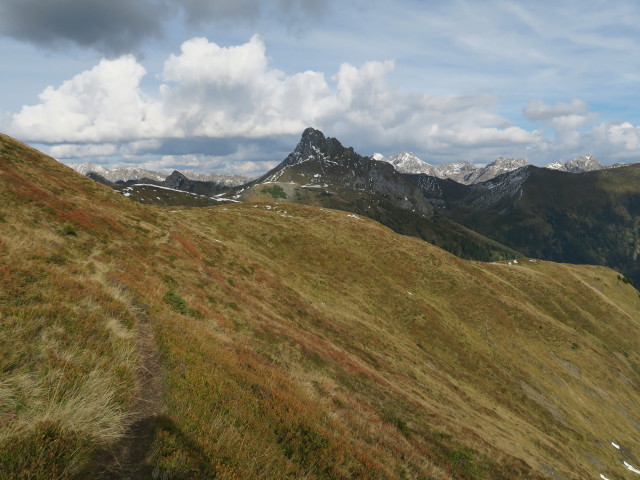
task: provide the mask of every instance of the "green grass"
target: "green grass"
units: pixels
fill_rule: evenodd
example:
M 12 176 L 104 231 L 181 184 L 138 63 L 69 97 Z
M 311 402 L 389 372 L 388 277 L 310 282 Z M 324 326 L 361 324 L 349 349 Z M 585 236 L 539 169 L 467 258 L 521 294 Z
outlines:
M 281 186 L 277 185 L 273 185 L 270 187 L 263 187 L 261 190 L 262 193 L 270 195 L 273 199 L 277 199 L 279 198 L 286 199 L 287 195 Z
M 64 225 L 62 229 L 62 234 L 65 235 L 70 235 L 75 236 L 77 235 L 77 231 L 75 227 L 71 225 Z
M 174 290 L 170 289 L 164 294 L 163 298 L 164 302 L 168 304 L 172 309 L 181 314 L 186 315 L 189 313 L 189 309 L 185 300 L 178 294 Z

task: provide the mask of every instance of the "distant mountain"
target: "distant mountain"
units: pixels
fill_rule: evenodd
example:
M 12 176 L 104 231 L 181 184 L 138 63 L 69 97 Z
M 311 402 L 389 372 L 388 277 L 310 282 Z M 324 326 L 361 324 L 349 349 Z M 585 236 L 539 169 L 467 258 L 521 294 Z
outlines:
M 352 211 L 379 221 L 401 233 L 417 236 L 467 258 L 491 258 L 490 249 L 460 246 L 470 240 L 469 230 L 484 241 L 491 239 L 499 245 L 533 257 L 564 262 L 609 265 L 640 283 L 640 235 L 637 220 L 640 216 L 640 165 L 597 170 L 576 175 L 569 173 L 601 165 L 592 156 L 568 161 L 565 172 L 528 165 L 525 159 L 500 158 L 480 169 L 464 163 L 437 166 L 437 177 L 424 173 L 402 173 L 397 170 L 430 170 L 414 156 L 405 153 L 380 161 L 359 155 L 350 148 L 344 148 L 336 139 L 326 138 L 320 131 L 309 129 L 304 133 L 298 146 L 281 164 L 258 180 L 256 186 L 242 192 L 240 200 L 266 199 L 264 192 L 275 193 L 275 188 L 280 188 L 282 201 L 311 204 Z M 451 229 L 458 229 L 458 235 L 450 235 Z M 468 184 L 452 179 L 456 175 Z M 460 224 L 468 229 L 463 235 Z
M 580 173 L 599 170 L 605 168 L 597 159 L 597 158 L 591 155 L 583 155 L 585 156 L 578 157 L 564 163 L 560 162 L 554 162 L 547 165 L 546 168 L 554 170 L 563 171 L 571 173 Z
M 338 186 L 383 196 L 396 207 L 424 216 L 431 214 L 432 207 L 425 199 L 418 188 L 395 173 L 394 169 L 386 163 L 374 161 L 358 154 L 350 147 L 344 148 L 336 138 L 326 138 L 322 132 L 309 128 L 303 132 L 301 139 L 293 152 L 280 164 L 257 180 L 256 183 L 294 183 L 312 188 L 325 188 Z
M 139 168 L 131 167 L 116 167 L 112 169 L 108 169 L 90 162 L 86 162 L 81 164 L 66 164 L 71 168 L 81 174 L 86 175 L 91 172 L 97 173 L 107 180 L 114 183 L 119 182 L 125 182 L 133 180 L 138 180 L 144 178 L 156 181 L 162 181 L 167 177 L 166 173 L 155 171 L 151 171 Z
M 519 158 L 512 158 L 498 157 L 496 160 L 481 168 L 479 168 L 470 180 L 466 183 L 471 184 L 483 182 L 493 179 L 499 175 L 517 170 L 528 165 L 527 159 Z
M 607 265 L 620 271 L 640 284 L 640 163 L 612 169 L 601 169 L 577 175 L 551 169 L 529 166 L 500 175 L 491 180 L 456 189 L 439 184 L 440 190 L 431 193 L 438 196 L 443 206 L 443 214 L 477 232 L 533 257 L 565 262 Z
M 419 174 L 425 174 L 433 176 L 438 176 L 438 167 L 432 165 L 423 161 L 411 153 L 407 152 L 398 153 L 385 159 L 382 155 L 374 153 L 371 158 L 378 161 L 385 161 L 392 164 L 397 171 L 402 173 Z
M 423 161 L 411 153 L 403 152 L 391 156 L 387 158 L 377 153 L 372 154 L 372 158 L 379 161 L 385 161 L 393 165 L 396 170 L 401 173 L 414 174 L 424 174 L 444 179 L 450 179 L 463 184 L 472 184 L 489 180 L 500 174 L 520 168 L 529 164 L 525 159 L 515 159 L 500 157 L 484 167 L 477 167 L 468 162 L 456 162 L 448 164 L 436 165 L 432 165 Z
M 144 179 L 156 182 L 162 182 L 171 174 L 132 167 L 117 167 L 110 169 L 97 165 L 91 162 L 87 162 L 80 164 L 68 164 L 69 167 L 84 175 L 93 172 L 98 174 L 105 179 L 114 183 L 125 183 Z M 202 182 L 210 182 L 228 187 L 240 185 L 250 181 L 249 177 L 238 175 L 197 173 L 189 171 L 185 171 L 180 173 L 187 179 Z

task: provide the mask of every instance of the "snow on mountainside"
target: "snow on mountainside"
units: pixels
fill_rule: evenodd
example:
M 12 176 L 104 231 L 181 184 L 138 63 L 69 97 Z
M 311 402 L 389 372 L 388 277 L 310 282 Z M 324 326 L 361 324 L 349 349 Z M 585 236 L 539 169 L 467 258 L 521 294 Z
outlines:
M 549 163 L 545 168 L 553 170 L 564 170 L 564 163 L 560 162 L 561 161 L 557 161 L 555 162 Z
M 470 180 L 474 175 L 474 173 L 478 170 L 475 166 L 468 162 L 457 162 L 449 164 L 439 165 L 436 168 L 436 176 L 443 179 L 450 179 L 463 184 L 474 183 Z
M 528 165 L 527 160 L 522 158 L 511 158 L 499 157 L 493 162 L 482 168 L 478 169 L 477 174 L 471 183 L 477 183 L 490 180 L 501 174 L 513 171 Z
M 519 168 L 509 171 L 499 178 L 493 178 L 485 182 L 479 182 L 471 186 L 471 198 L 474 198 L 471 204 L 474 209 L 485 210 L 493 208 L 503 202 L 514 204 L 522 197 L 523 185 L 531 173 L 531 167 Z
M 545 168 L 573 173 L 579 173 L 598 170 L 605 168 L 597 159 L 595 156 L 589 155 L 583 155 L 585 156 L 578 157 L 564 163 L 558 161 L 548 164 Z
M 132 167 L 116 167 L 108 169 L 90 162 L 86 162 L 82 164 L 68 164 L 67 166 L 84 175 L 93 172 L 98 174 L 111 182 L 125 182 L 133 180 L 147 179 L 162 182 L 171 174 Z M 211 174 L 201 173 L 197 173 L 190 171 L 181 172 L 187 179 L 196 181 L 207 182 L 211 182 L 231 187 L 243 184 L 249 181 L 249 178 L 241 175 Z
M 115 167 L 112 169 L 108 169 L 90 162 L 86 162 L 82 164 L 68 164 L 68 166 L 79 173 L 86 175 L 90 172 L 95 172 L 111 182 L 135 180 L 145 178 L 157 181 L 162 181 L 169 175 L 165 173 L 147 170 L 133 167 Z
M 435 166 L 423 161 L 411 153 L 403 152 L 384 158 L 380 153 L 374 153 L 370 158 L 380 161 L 385 161 L 392 164 L 396 170 L 401 173 L 418 174 L 425 174 L 443 179 L 450 179 L 463 184 L 472 184 L 487 181 L 503 173 L 510 172 L 529 164 L 525 159 L 515 159 L 500 157 L 493 162 L 484 167 L 479 168 L 468 162 L 457 162 Z
M 433 176 L 437 176 L 437 169 L 432 165 L 423 161 L 411 153 L 407 152 L 398 153 L 387 158 L 373 158 L 374 160 L 385 161 L 392 164 L 396 170 L 401 173 L 420 174 L 425 174 Z M 381 155 L 377 154 L 379 157 L 383 157 Z
M 111 179 L 107 178 L 110 174 L 109 170 L 101 166 L 95 164 L 91 162 L 86 162 L 82 164 L 68 164 L 66 165 L 82 175 L 86 175 L 91 172 L 97 173 L 108 180 Z

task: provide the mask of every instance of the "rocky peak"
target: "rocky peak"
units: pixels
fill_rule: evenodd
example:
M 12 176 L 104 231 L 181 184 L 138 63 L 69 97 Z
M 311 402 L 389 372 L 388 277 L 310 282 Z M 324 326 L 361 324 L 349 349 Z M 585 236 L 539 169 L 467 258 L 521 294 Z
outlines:
M 436 172 L 435 167 L 417 157 L 409 152 L 401 152 L 382 160 L 392 164 L 397 171 L 402 173 L 419 174 L 425 174 L 434 176 Z
M 566 162 L 565 166 L 565 170 L 572 173 L 579 173 L 603 169 L 603 165 L 597 160 L 595 156 L 589 155 L 583 155 L 585 156 L 578 157 Z
M 303 133 L 299 142 L 293 152 L 283 162 L 282 166 L 289 166 L 304 162 L 316 158 L 321 160 L 330 157 L 339 158 L 345 156 L 350 156 L 354 154 L 353 148 L 345 148 L 336 138 L 328 138 L 319 130 L 312 128 L 307 128 Z
M 489 168 L 491 167 L 505 171 L 511 171 L 528 165 L 528 161 L 523 158 L 512 158 L 498 157 L 495 161 L 491 163 L 484 168 Z
M 546 167 L 547 169 L 558 170 L 564 170 L 564 163 L 560 162 L 561 161 L 557 161 L 555 162 L 549 163 Z
M 547 165 L 546 168 L 573 173 L 579 173 L 598 170 L 605 168 L 597 159 L 594 155 L 584 155 L 583 156 L 577 157 L 565 163 L 559 162 L 554 162 Z
M 517 170 L 528 165 L 528 161 L 523 158 L 512 158 L 498 157 L 496 160 L 477 170 L 473 175 L 466 179 L 468 184 L 483 182 L 490 180 L 501 174 Z
M 87 175 L 88 173 L 93 172 L 98 174 L 106 178 L 106 176 L 109 172 L 109 170 L 99 165 L 95 164 L 91 162 L 86 162 L 81 164 L 68 164 L 68 166 L 83 175 Z
M 186 183 L 190 182 L 188 178 L 177 170 L 174 170 L 163 182 L 165 187 L 176 189 L 183 189 L 179 187 L 182 187 Z

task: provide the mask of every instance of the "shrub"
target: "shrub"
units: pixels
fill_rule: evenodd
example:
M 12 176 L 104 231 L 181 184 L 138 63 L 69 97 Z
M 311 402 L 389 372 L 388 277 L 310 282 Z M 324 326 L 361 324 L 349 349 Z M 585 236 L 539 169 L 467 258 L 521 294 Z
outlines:
M 181 314 L 185 315 L 189 315 L 189 309 L 186 302 L 183 297 L 182 297 L 172 289 L 170 289 L 164 294 L 163 298 L 164 302 L 168 304 L 173 310 Z
M 288 198 L 282 187 L 277 185 L 274 185 L 270 187 L 265 187 L 260 191 L 263 193 L 271 195 L 274 199 L 280 198 L 284 199 Z
M 473 479 L 478 479 L 483 478 L 484 475 L 476 463 L 473 451 L 466 448 L 460 448 L 452 451 L 449 455 L 449 461 L 456 472 L 464 478 Z
M 62 233 L 64 235 L 69 235 L 76 236 L 77 234 L 76 228 L 72 225 L 67 224 L 63 226 Z
M 620 274 L 619 276 L 618 274 L 618 280 L 631 285 L 633 286 L 634 284 L 633 280 L 630 278 L 626 276 Z

